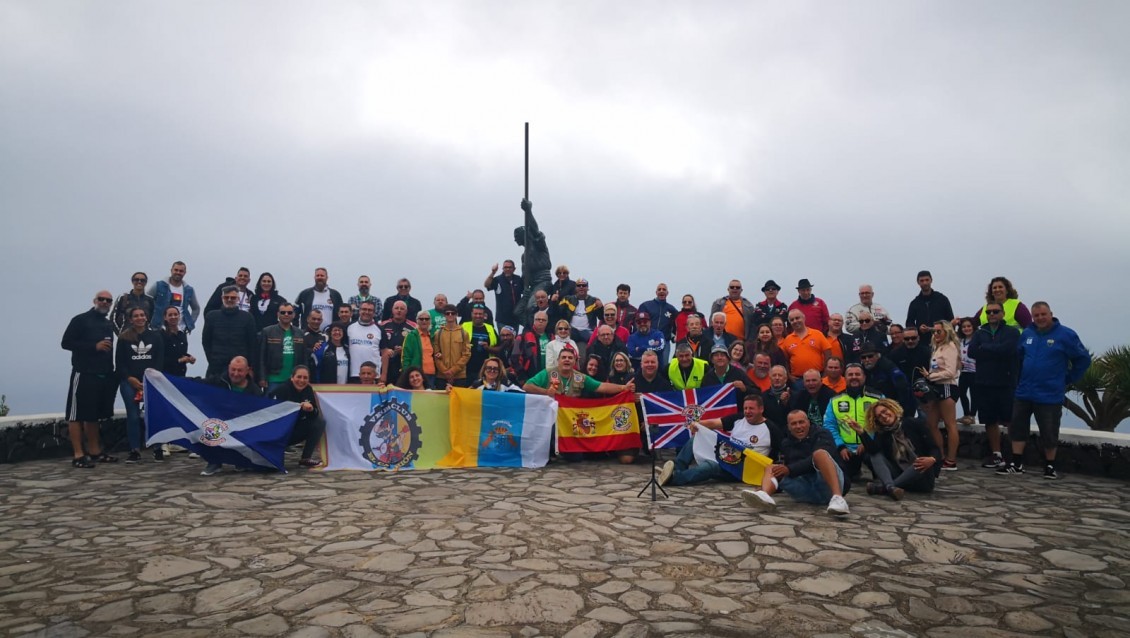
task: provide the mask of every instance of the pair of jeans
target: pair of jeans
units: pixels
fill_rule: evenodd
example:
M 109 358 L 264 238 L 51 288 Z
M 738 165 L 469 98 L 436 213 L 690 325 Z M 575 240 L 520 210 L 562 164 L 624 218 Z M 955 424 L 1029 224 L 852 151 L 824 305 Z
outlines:
M 779 482 L 780 489 L 788 494 L 797 502 L 816 504 L 823 504 L 829 502 L 833 495 L 831 488 L 824 480 L 818 469 L 814 473 L 802 475 L 798 477 L 788 476 L 781 478 Z M 845 485 L 844 473 L 838 463 L 834 463 L 840 490 L 842 495 Z M 816 468 L 814 460 L 812 467 Z
M 130 450 L 140 450 L 143 444 L 143 436 L 140 412 L 140 405 L 134 399 L 137 392 L 127 380 L 121 380 L 119 386 L 120 394 L 125 405 L 126 415 L 126 429 Z
M 691 485 L 706 482 L 711 480 L 728 481 L 732 482 L 737 479 L 721 468 L 717 462 L 708 460 L 695 463 L 692 436 L 680 449 L 675 459 L 675 470 L 670 483 L 675 486 L 684 485 Z

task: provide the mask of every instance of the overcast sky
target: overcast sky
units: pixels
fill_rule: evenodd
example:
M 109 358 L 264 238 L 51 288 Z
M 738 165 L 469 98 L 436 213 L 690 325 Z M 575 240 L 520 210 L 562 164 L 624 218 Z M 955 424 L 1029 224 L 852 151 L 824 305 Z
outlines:
M 706 306 L 737 276 L 755 302 L 767 277 L 782 283 L 789 300 L 798 279 L 806 276 L 834 310 L 846 310 L 865 281 L 901 322 L 921 268 L 930 269 L 961 315 L 978 309 L 991 276 L 1008 275 L 1029 305 L 1040 298 L 1096 352 L 1126 341 L 1130 228 L 1129 5 L 1123 2 L 996 2 L 990 3 L 532 2 L 70 2 L 5 0 L 0 5 L 0 288 L 7 302 L 0 318 L 7 354 L 0 385 L 15 413 L 62 412 L 69 356 L 58 345 L 63 329 L 101 287 L 122 294 L 136 269 L 161 278 L 177 258 L 188 263 L 188 279 L 204 296 L 239 266 L 273 272 L 287 298 L 311 284 L 314 266 L 329 267 L 331 286 L 351 295 L 357 274 L 372 275 L 376 294 L 390 295 L 399 276 L 411 277 L 415 296 L 428 300 L 439 290 L 454 298 L 481 284 L 493 262 L 520 256 L 510 230 L 521 222 L 523 121 L 531 122 L 530 194 L 553 256 L 608 300 L 619 282 L 632 284 L 635 304 L 649 298 L 660 279 Z

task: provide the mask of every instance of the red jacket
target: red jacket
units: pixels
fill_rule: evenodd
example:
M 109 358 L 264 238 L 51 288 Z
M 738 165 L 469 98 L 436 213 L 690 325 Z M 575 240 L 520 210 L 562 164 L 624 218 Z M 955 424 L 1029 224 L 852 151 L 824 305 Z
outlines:
M 805 323 L 807 327 L 818 331 L 825 335 L 828 331 L 829 319 L 829 312 L 825 302 L 820 298 L 813 296 L 810 303 L 802 303 L 799 298 L 789 305 L 789 311 L 796 310 L 800 310 L 805 316 Z

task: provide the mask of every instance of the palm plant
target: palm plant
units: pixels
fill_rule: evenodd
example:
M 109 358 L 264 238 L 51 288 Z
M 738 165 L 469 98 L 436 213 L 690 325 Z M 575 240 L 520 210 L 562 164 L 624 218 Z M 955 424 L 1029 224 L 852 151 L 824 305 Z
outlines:
M 1130 346 L 1116 346 L 1094 360 L 1082 378 L 1068 388 L 1071 393 L 1079 395 L 1080 399 L 1078 403 L 1071 398 L 1065 398 L 1064 404 L 1066 408 L 1085 422 L 1092 430 L 1113 431 L 1124 420 L 1130 417 Z

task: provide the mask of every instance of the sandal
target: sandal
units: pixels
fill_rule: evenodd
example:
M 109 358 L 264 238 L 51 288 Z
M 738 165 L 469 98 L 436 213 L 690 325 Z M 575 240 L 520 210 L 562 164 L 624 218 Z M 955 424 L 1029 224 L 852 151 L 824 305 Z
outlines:
M 81 456 L 83 457 L 74 458 L 72 461 L 72 468 L 79 468 L 88 469 L 96 467 L 96 465 L 91 457 L 87 456 Z
M 119 461 L 119 459 L 104 452 L 92 458 L 99 463 L 115 463 Z

